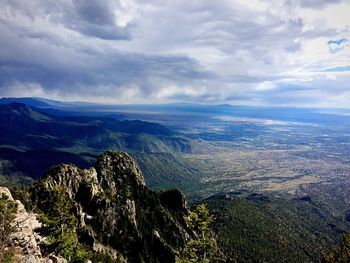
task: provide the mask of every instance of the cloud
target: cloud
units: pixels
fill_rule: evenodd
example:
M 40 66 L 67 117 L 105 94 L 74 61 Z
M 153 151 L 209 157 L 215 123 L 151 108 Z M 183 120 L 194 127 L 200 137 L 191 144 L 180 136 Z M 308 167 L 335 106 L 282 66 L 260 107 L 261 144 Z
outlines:
M 29 94 L 23 90 L 27 87 L 30 92 L 32 86 L 37 86 L 44 90 L 39 93 L 53 95 L 66 99 L 81 94 L 81 99 L 89 98 L 91 101 L 95 98 L 114 97 L 116 102 L 121 94 L 132 94 L 123 90 L 132 87 L 138 87 L 132 96 L 146 97 L 153 96 L 159 87 L 153 81 L 179 83 L 200 78 L 210 79 L 214 75 L 201 68 L 197 61 L 187 56 L 178 55 L 145 54 L 140 52 L 122 51 L 107 42 L 97 39 L 97 34 L 93 34 L 93 38 L 87 37 L 81 32 L 85 19 L 87 28 L 92 23 L 103 26 L 111 24 L 114 16 L 104 17 L 107 10 L 102 8 L 98 11 L 99 15 L 95 17 L 89 13 L 97 6 L 84 5 L 75 0 L 74 5 L 79 4 L 79 15 L 85 17 L 79 21 L 82 26 L 76 27 L 77 23 L 70 23 L 70 27 L 66 26 L 67 18 L 60 19 L 58 23 L 57 18 L 43 17 L 31 13 L 27 15 L 11 6 L 11 11 L 20 16 L 17 20 L 3 19 L 0 25 L 0 33 L 3 38 L 0 48 L 0 76 L 1 96 Z M 6 14 L 2 14 L 6 19 Z
M 286 3 L 291 4 L 297 4 L 303 7 L 317 9 L 322 9 L 329 5 L 331 5 L 338 4 L 342 2 L 342 0 L 287 0 Z
M 80 33 L 104 39 L 116 40 L 121 39 L 130 39 L 130 24 L 132 20 L 132 16 L 128 19 L 126 18 L 128 11 L 117 1 L 105 1 L 93 0 L 89 1 L 79 0 L 75 0 L 73 3 L 73 12 L 69 15 L 64 15 L 63 21 L 67 27 L 80 32 Z M 63 14 L 69 13 L 67 12 Z
M 45 1 L 41 0 L 28 2 L 24 5 L 22 1 L 16 0 L 3 0 L 2 6 L 6 11 L 10 12 L 12 16 L 20 16 L 29 18 L 33 20 L 38 19 L 46 20 L 47 25 L 54 24 L 60 24 L 67 28 L 78 32 L 85 35 L 105 39 L 115 40 L 122 39 L 128 39 L 130 36 L 130 30 L 133 16 L 136 11 L 129 6 L 126 1 L 102 0 L 104 1 L 95 0 L 85 1 L 81 0 L 63 1 L 50 1 L 52 0 Z
M 348 57 L 347 40 L 349 31 L 343 25 L 350 21 L 342 19 L 341 24 L 334 24 L 335 19 L 332 10 L 343 10 L 350 7 L 343 1 L 299 1 L 225 0 L 218 2 L 213 1 L 155 0 L 55 0 L 34 0 L 24 4 L 19 0 L 1 0 L 0 21 L 0 96 L 22 96 L 30 94 L 58 99 L 118 102 L 155 102 L 184 101 L 218 103 L 224 102 L 250 104 L 300 103 L 302 96 L 293 95 L 292 88 L 296 94 L 304 94 L 311 104 L 317 103 L 317 96 L 311 96 L 319 90 L 311 86 L 330 82 L 322 77 L 324 69 L 335 69 L 346 62 Z M 343 86 L 339 79 L 348 80 L 339 76 L 334 85 Z M 324 93 L 330 95 L 332 90 L 338 90 L 336 86 Z M 333 70 L 332 74 L 347 73 Z

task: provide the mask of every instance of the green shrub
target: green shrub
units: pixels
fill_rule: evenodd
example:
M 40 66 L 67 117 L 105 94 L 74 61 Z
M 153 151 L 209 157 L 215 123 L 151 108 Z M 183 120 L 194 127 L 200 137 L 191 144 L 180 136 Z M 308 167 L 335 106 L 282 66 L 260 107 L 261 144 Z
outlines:
M 0 194 L 0 262 L 12 262 L 14 255 L 11 250 L 10 245 L 11 247 L 10 240 L 11 235 L 15 232 L 18 226 L 14 222 L 16 215 L 18 207 L 17 202 L 10 200 L 8 196 L 4 194 Z M 7 248 L 7 250 L 4 249 Z

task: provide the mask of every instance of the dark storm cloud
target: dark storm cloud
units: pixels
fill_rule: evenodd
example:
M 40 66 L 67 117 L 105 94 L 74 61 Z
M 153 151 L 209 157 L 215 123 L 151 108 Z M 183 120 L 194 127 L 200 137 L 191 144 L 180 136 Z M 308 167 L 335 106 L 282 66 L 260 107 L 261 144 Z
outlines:
M 184 82 L 189 79 L 210 78 L 214 75 L 203 70 L 198 62 L 186 56 L 174 55 L 150 55 L 139 53 L 123 52 L 104 43 L 102 47 L 86 39 L 77 36 L 63 28 L 57 27 L 65 34 L 71 34 L 72 38 L 63 37 L 52 30 L 34 30 L 24 26 L 18 21 L 1 21 L 0 26 L 0 34 L 2 38 L 0 49 L 0 90 L 2 94 L 12 94 L 18 83 L 36 83 L 46 90 L 62 95 L 73 93 L 85 94 L 89 96 L 97 96 L 105 91 L 107 97 L 110 93 L 122 92 L 126 85 L 136 85 L 140 87 L 139 96 L 152 96 L 158 87 L 151 81 L 155 79 L 160 82 L 164 80 L 178 83 Z M 69 29 L 73 29 L 81 33 L 91 30 L 94 37 L 100 36 L 101 30 L 94 31 L 95 27 L 108 28 L 113 22 L 114 18 L 109 5 L 103 5 L 98 1 L 87 4 L 83 1 L 74 1 L 74 13 L 68 11 L 64 18 L 56 18 L 57 14 L 50 18 L 48 23 L 55 21 L 55 25 L 60 25 L 57 20 L 69 25 Z M 109 34 L 102 38 L 109 38 L 114 35 Z M 116 32 L 115 39 L 121 37 Z
M 56 90 L 63 94 L 81 89 L 87 93 L 99 94 L 99 90 L 91 87 L 104 86 L 109 86 L 113 89 L 126 83 L 131 83 L 139 85 L 142 89 L 143 94 L 151 94 L 156 87 L 150 83 L 150 78 L 156 76 L 160 79 L 166 79 L 178 82 L 183 80 L 201 78 L 209 78 L 213 75 L 201 70 L 197 62 L 186 57 L 174 56 L 148 56 L 140 54 L 133 54 L 113 52 L 106 54 L 97 52 L 93 50 L 77 52 L 68 51 L 65 47 L 57 47 L 53 48 L 44 41 L 33 46 L 29 43 L 22 43 L 30 55 L 24 54 L 22 46 L 12 46 L 11 50 L 22 58 L 21 59 L 1 58 L 0 71 L 0 84 L 4 87 L 14 88 L 10 84 L 17 81 L 38 83 L 48 90 Z
M 65 22 L 67 26 L 71 28 L 89 36 L 93 36 L 104 39 L 130 39 L 130 32 L 129 30 L 130 26 L 123 27 L 116 25 L 117 16 L 113 12 L 113 8 L 120 8 L 117 1 L 108 1 L 92 0 L 88 1 L 82 0 L 74 0 L 74 9 L 73 7 L 74 12 L 69 16 L 67 17 Z
M 306 63 L 309 68 L 319 68 L 319 61 L 309 61 L 302 56 L 307 42 L 320 38 L 328 38 L 323 43 L 327 49 L 327 41 L 340 39 L 338 29 L 326 25 L 318 26 L 308 25 L 305 19 L 294 13 L 293 7 L 319 10 L 340 1 L 324 1 L 301 0 L 277 1 L 253 1 L 225 0 L 221 1 L 149 0 L 35 0 L 24 3 L 20 0 L 0 0 L 0 96 L 22 96 L 31 94 L 55 98 L 88 100 L 122 98 L 117 101 L 142 99 L 147 102 L 154 99 L 160 102 L 167 101 L 224 102 L 232 100 L 258 100 L 273 104 L 278 104 L 278 94 L 289 94 L 290 98 L 296 98 L 284 83 L 292 80 L 298 82 L 311 77 L 307 74 L 301 73 Z M 298 85 L 292 85 L 298 94 L 317 92 L 310 89 L 297 89 Z M 263 7 L 254 7 L 262 3 Z
M 128 39 L 130 36 L 130 25 L 118 25 L 118 20 L 124 11 L 118 1 L 110 0 L 93 0 L 85 1 L 81 0 L 63 1 L 55 1 L 51 0 L 41 1 L 33 1 L 24 3 L 19 0 L 2 0 L 2 7 L 7 9 L 14 14 L 19 15 L 24 15 L 31 18 L 33 20 L 46 16 L 53 24 L 61 24 L 82 34 L 104 39 Z
M 75 0 L 73 3 L 76 8 L 77 12 L 82 19 L 83 21 L 87 21 L 89 23 L 93 23 L 99 25 L 107 25 L 114 24 L 115 18 L 111 11 L 111 6 L 109 2 L 105 2 L 101 1 L 93 1 Z

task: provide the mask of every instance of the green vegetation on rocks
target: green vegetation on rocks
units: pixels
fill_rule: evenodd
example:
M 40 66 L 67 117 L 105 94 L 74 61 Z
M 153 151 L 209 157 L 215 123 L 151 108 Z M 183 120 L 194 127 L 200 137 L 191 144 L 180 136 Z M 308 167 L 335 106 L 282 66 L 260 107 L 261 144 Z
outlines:
M 4 193 L 0 193 L 0 261 L 5 263 L 12 262 L 14 253 L 11 249 L 11 243 L 10 245 L 11 235 L 16 231 L 17 227 L 14 221 L 17 212 L 18 206 L 16 202 L 12 200 Z
M 52 190 L 50 195 L 47 199 L 41 200 L 40 206 L 43 212 L 39 215 L 39 219 L 42 223 L 42 226 L 39 230 L 40 234 L 47 237 L 47 249 L 49 253 L 59 254 L 71 262 L 83 262 L 92 257 L 92 253 L 82 244 L 78 240 L 78 236 L 76 232 L 78 221 L 73 212 L 73 205 L 64 188 L 60 186 L 55 186 Z

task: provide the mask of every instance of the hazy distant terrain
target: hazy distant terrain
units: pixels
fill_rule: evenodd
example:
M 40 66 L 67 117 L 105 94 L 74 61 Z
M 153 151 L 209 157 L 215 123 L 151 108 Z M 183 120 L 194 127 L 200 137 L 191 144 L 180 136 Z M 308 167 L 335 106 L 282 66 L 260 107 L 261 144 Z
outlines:
M 89 155 L 95 155 L 106 149 L 117 149 L 131 151 L 144 167 L 155 163 L 155 155 L 160 163 L 156 167 L 177 166 L 166 172 L 174 171 L 179 174 L 178 179 L 191 175 L 199 180 L 196 194 L 203 197 L 220 192 L 227 192 L 244 189 L 256 191 L 296 194 L 301 191 L 301 187 L 306 185 L 331 184 L 336 181 L 346 181 L 350 172 L 350 117 L 347 111 L 336 109 L 271 108 L 255 107 L 238 107 L 227 105 L 210 106 L 191 104 L 145 105 L 112 105 L 73 103 L 66 103 L 30 98 L 26 99 L 0 99 L 2 113 L 3 135 L 1 140 L 2 148 L 7 147 L 25 150 L 52 150 L 71 153 L 83 159 L 79 162 L 89 161 Z M 4 113 L 10 103 L 15 101 L 25 103 L 28 108 L 22 108 L 21 118 L 12 123 L 14 131 L 6 122 Z M 159 187 L 166 184 L 162 178 L 158 183 L 154 171 L 145 174 L 155 178 L 149 181 Z M 171 154 L 167 157 L 161 161 L 162 154 Z M 13 140 L 7 141 L 11 136 L 15 136 Z M 178 184 L 184 186 L 179 179 Z M 16 126 L 21 125 L 21 131 Z
M 107 105 L 76 103 L 66 103 L 29 98 L 25 99 L 0 99 L 0 124 L 1 128 L 0 169 L 1 180 L 9 184 L 24 183 L 43 175 L 49 166 L 63 162 L 71 162 L 83 167 L 89 166 L 96 155 L 107 149 L 127 151 L 133 155 L 144 173 L 147 184 L 156 189 L 177 187 L 184 191 L 191 202 L 203 200 L 209 204 L 216 217 L 215 229 L 219 234 L 219 241 L 223 249 L 230 253 L 232 246 L 238 254 L 231 255 L 249 263 L 249 249 L 260 251 L 257 257 L 277 261 L 299 262 L 318 261 L 318 254 L 329 245 L 339 241 L 342 232 L 350 228 L 350 193 L 350 116 L 348 111 L 336 109 L 270 108 L 256 107 L 236 107 L 228 105 L 207 106 L 192 104 L 144 105 Z M 293 254 L 295 249 L 299 251 L 306 246 L 302 253 Z M 270 246 L 275 247 L 271 254 Z M 284 244 L 276 247 L 277 243 Z

